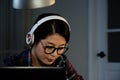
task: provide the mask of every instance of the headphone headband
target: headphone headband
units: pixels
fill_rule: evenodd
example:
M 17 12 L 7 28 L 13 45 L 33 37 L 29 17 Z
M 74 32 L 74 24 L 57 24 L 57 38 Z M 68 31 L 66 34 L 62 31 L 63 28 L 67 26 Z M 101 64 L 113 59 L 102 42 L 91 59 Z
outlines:
M 38 26 L 47 21 L 50 20 L 56 19 L 61 20 L 68 24 L 70 32 L 71 30 L 69 24 L 64 18 L 60 16 L 53 15 L 51 16 L 44 17 L 44 18 L 39 20 L 32 28 L 30 32 L 30 33 L 34 34 L 33 33 L 36 29 Z

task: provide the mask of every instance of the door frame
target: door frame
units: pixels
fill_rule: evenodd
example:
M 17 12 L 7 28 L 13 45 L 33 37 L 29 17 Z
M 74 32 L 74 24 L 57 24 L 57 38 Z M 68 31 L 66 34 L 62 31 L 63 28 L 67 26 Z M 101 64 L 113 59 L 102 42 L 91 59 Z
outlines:
M 97 56 L 98 53 L 103 49 L 105 48 L 100 49 L 102 48 L 100 47 L 104 45 L 100 45 L 102 44 L 100 42 L 102 41 L 98 41 L 101 39 L 101 35 L 106 36 L 104 35 L 103 35 L 104 33 L 103 29 L 101 29 L 101 26 L 106 26 L 102 23 L 104 23 L 103 20 L 106 20 L 107 16 L 105 16 L 105 15 L 107 11 L 107 0 L 88 0 L 88 6 L 89 4 L 88 9 L 88 80 L 100 80 L 100 75 L 101 77 L 99 69 L 101 65 L 100 64 L 100 60 Z M 103 34 L 101 34 L 102 32 Z

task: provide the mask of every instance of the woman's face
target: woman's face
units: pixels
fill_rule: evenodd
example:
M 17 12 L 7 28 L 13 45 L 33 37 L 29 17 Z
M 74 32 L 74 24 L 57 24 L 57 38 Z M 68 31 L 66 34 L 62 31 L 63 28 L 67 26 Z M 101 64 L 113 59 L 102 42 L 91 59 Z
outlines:
M 63 37 L 56 33 L 56 34 L 51 35 L 46 38 L 42 40 L 36 45 L 34 46 L 33 50 L 32 54 L 33 52 L 34 57 L 38 58 L 36 60 L 43 63 L 43 64 L 47 65 L 51 65 L 53 62 L 54 64 L 54 62 L 60 55 L 57 54 L 64 50 L 64 47 L 66 47 L 66 42 L 64 38 L 65 37 Z M 54 48 L 58 48 L 61 50 L 57 51 L 59 50 Z

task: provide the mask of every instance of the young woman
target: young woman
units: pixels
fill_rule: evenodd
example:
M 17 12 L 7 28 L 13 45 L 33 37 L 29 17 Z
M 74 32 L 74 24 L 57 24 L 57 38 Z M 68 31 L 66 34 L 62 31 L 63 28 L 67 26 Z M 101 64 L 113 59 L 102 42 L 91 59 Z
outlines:
M 65 53 L 68 49 L 68 44 L 70 37 L 70 30 L 71 32 L 70 26 L 66 19 L 61 16 L 58 14 L 49 13 L 45 13 L 45 14 L 40 15 L 36 20 L 34 25 L 28 34 L 27 33 L 26 40 L 27 44 L 31 47 L 30 48 L 26 50 L 21 53 L 11 57 L 10 58 L 5 60 L 6 67 L 7 66 L 33 66 L 37 67 L 48 66 L 52 66 L 63 67 L 65 68 L 66 76 L 68 80 L 83 80 L 82 76 L 78 74 L 69 61 L 66 56 Z

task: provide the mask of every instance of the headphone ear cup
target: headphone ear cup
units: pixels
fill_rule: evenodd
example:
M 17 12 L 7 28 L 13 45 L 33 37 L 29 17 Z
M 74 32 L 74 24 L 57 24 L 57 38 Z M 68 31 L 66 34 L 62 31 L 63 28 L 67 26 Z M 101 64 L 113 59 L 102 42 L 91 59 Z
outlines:
M 30 34 L 32 33 L 27 33 L 26 38 L 26 43 L 31 46 L 33 44 L 34 40 L 34 35 Z

